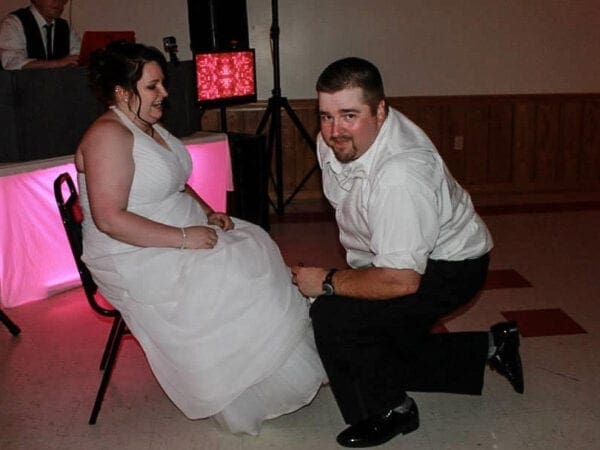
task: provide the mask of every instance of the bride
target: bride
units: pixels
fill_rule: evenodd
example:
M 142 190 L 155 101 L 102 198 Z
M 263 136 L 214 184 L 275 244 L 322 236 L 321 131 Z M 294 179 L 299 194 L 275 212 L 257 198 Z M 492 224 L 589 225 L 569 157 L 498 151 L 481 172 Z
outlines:
M 167 92 L 165 78 L 166 61 L 159 50 L 139 44 L 117 42 L 95 55 L 90 68 L 91 85 L 109 109 L 91 125 L 81 142 L 75 156 L 83 212 L 83 257 L 102 293 L 121 313 L 130 330 L 142 346 L 154 374 L 167 395 L 186 416 L 192 419 L 213 417 L 229 431 L 258 434 L 262 421 L 299 409 L 311 401 L 325 377 L 314 343 L 306 302 L 291 281 L 291 275 L 276 245 L 260 227 L 213 210 L 185 183 L 191 171 L 191 159 L 182 143 L 159 125 Z

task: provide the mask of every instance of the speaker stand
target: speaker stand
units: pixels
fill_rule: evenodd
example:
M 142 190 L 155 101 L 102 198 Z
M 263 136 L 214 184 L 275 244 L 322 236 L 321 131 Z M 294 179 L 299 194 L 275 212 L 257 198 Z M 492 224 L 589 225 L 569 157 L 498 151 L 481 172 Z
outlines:
M 285 200 L 283 189 L 283 156 L 281 130 L 281 112 L 283 108 L 312 151 L 316 154 L 316 145 L 310 134 L 306 131 L 298 117 L 291 107 L 286 97 L 282 97 L 280 83 L 279 37 L 278 4 L 277 0 L 272 0 L 271 4 L 272 16 L 272 25 L 270 31 L 270 36 L 272 44 L 273 76 L 274 86 L 264 114 L 259 123 L 256 133 L 261 135 L 270 119 L 267 141 L 270 162 L 275 157 L 275 175 L 271 177 L 275 190 L 276 202 L 270 201 L 276 213 L 282 216 L 285 208 L 293 199 L 312 175 L 318 168 L 317 164 L 307 173 L 289 197 Z
M 220 108 L 220 118 L 221 132 L 226 133 L 228 132 L 227 117 L 226 107 L 222 106 Z

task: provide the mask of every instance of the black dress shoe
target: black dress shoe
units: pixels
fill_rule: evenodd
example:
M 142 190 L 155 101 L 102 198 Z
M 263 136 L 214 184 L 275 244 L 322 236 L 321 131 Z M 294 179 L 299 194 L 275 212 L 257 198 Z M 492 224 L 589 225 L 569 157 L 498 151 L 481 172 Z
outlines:
M 508 379 L 515 391 L 522 394 L 524 391 L 524 382 L 522 366 L 519 350 L 519 334 L 516 322 L 511 321 L 499 323 L 491 327 L 496 352 L 489 360 L 490 367 Z
M 406 434 L 416 430 L 419 426 L 419 417 L 416 403 L 413 402 L 409 411 L 405 413 L 401 413 L 391 410 L 384 414 L 372 417 L 349 427 L 337 436 L 337 441 L 341 446 L 354 448 L 375 446 L 385 443 L 400 433 Z

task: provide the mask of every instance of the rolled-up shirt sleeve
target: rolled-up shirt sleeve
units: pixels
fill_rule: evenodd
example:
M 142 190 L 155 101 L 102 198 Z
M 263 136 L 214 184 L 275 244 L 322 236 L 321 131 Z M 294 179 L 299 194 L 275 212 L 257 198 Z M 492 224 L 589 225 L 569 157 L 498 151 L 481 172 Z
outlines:
M 16 70 L 20 69 L 26 64 L 34 60 L 27 57 L 26 42 L 25 36 L 21 22 L 16 16 L 9 14 L 0 24 L 0 60 L 4 69 L 9 70 Z
M 77 55 L 80 53 L 81 43 L 81 39 L 79 35 L 74 29 L 73 27 L 70 27 L 70 55 Z

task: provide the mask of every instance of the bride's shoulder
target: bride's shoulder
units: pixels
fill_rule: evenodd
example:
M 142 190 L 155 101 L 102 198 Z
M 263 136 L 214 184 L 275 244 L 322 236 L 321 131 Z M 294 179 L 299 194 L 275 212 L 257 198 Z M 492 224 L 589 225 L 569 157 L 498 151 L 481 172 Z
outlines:
M 87 130 L 82 139 L 78 148 L 78 152 L 85 154 L 103 154 L 117 152 L 121 152 L 132 149 L 134 138 L 133 133 L 119 119 L 113 112 L 107 111 L 94 122 Z
M 89 139 L 107 139 L 111 140 L 116 139 L 121 140 L 123 139 L 128 141 L 133 139 L 133 134 L 129 128 L 110 110 L 103 114 L 89 127 L 84 136 L 84 140 Z

